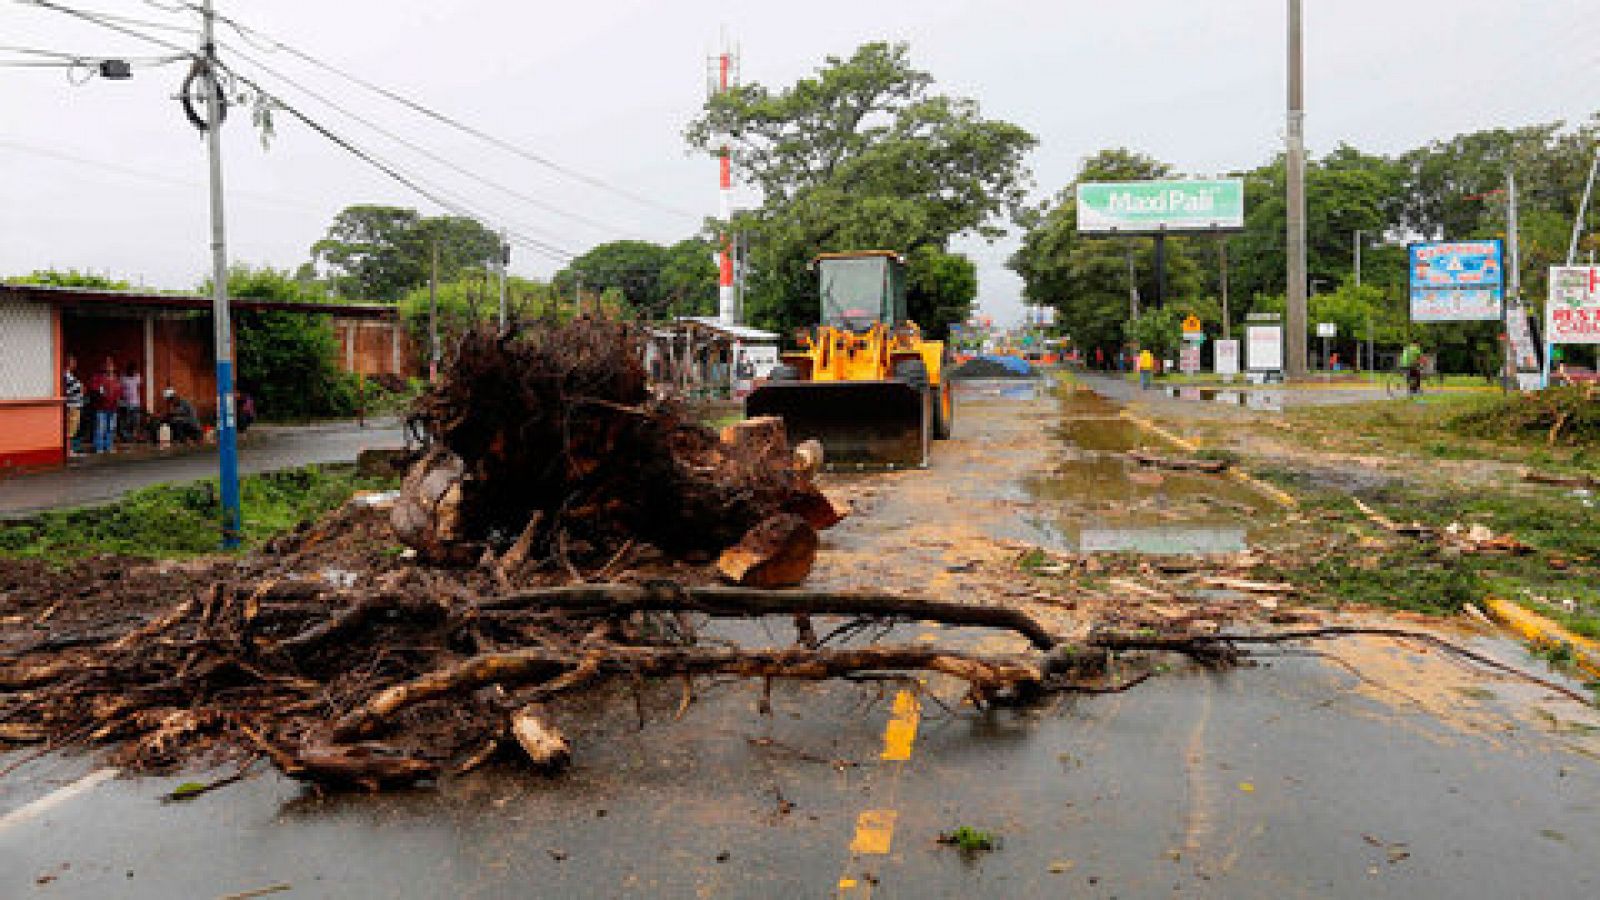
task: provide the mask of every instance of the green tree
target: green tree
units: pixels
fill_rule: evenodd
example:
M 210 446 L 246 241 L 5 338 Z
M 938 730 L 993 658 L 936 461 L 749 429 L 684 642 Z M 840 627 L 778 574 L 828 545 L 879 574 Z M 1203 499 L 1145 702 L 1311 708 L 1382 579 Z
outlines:
M 327 268 L 331 286 L 339 295 L 372 301 L 397 301 L 408 290 L 427 281 L 431 274 L 433 249 L 437 245 L 441 277 L 452 278 L 463 268 L 480 266 L 494 258 L 501 244 L 497 236 L 475 220 L 452 216 L 428 218 L 409 208 L 375 205 L 353 205 L 341 211 L 331 224 L 325 236 L 311 247 L 312 261 Z
M 923 246 L 912 252 L 908 260 L 907 281 L 907 304 L 909 317 L 918 324 L 927 323 L 925 332 L 929 337 L 942 340 L 947 338 L 950 324 L 962 322 L 970 316 L 977 292 L 978 282 L 976 265 L 965 256 L 949 253 L 932 246 Z
M 752 82 L 708 99 L 704 114 L 686 128 L 689 144 L 712 154 L 728 143 L 764 199 L 761 208 L 741 216 L 735 226 L 751 237 L 746 313 L 757 322 L 784 331 L 817 321 L 818 299 L 808 263 L 818 252 L 887 249 L 915 257 L 923 246 L 945 251 L 952 236 L 971 233 L 993 238 L 1003 233 L 1003 221 L 1022 211 L 1030 183 L 1023 157 L 1036 143 L 1029 133 L 1016 125 L 983 117 L 975 101 L 934 92 L 932 75 L 912 67 L 905 44 L 868 43 L 847 59 L 830 55 L 816 73 L 778 91 Z M 930 330 L 941 330 L 948 322 L 920 322 Z
M 128 282 L 103 275 L 98 275 L 88 272 L 81 272 L 75 269 L 63 270 L 37 270 L 27 275 L 11 279 L 18 283 L 44 286 L 81 288 L 101 290 L 126 290 L 131 287 Z
M 329 316 L 282 311 L 239 311 L 233 316 L 239 390 L 254 395 L 260 416 L 275 418 L 295 418 L 348 415 L 355 410 L 356 394 L 353 377 L 338 366 L 339 344 Z M 286 271 L 238 266 L 230 270 L 228 282 L 229 296 L 291 302 L 317 302 L 326 299 L 317 288 L 308 288 Z
M 437 305 L 441 352 L 445 354 L 464 330 L 477 324 L 495 321 L 498 314 L 498 286 L 487 274 L 470 268 L 460 269 L 456 277 L 439 282 Z M 571 316 L 571 304 L 561 299 L 552 284 L 518 276 L 507 276 L 508 308 L 514 320 L 527 320 L 547 317 L 566 318 Z M 430 304 L 430 287 L 422 286 L 411 290 L 399 303 L 400 313 L 414 344 L 425 360 L 428 351 Z

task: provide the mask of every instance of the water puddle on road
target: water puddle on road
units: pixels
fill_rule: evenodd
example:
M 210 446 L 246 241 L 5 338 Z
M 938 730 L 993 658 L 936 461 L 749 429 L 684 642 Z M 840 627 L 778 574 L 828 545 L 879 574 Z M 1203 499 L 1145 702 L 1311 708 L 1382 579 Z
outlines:
M 1142 449 L 1156 455 L 1183 455 L 1121 414 L 1121 407 L 1088 390 L 1078 389 L 1060 394 L 1059 455 L 1046 472 L 1024 479 L 1019 486 L 1030 506 L 1023 519 L 1040 542 L 1070 552 L 1126 552 L 1155 555 L 1204 555 L 1242 552 L 1269 524 L 1276 508 L 1271 500 L 1249 485 L 1224 475 L 1162 469 L 1142 465 L 1127 454 Z
M 1242 407 L 1257 411 L 1283 412 L 1285 395 L 1283 391 L 1269 388 L 1243 389 L 1216 388 L 1188 385 L 1166 387 L 1165 391 L 1168 397 L 1191 402 L 1203 402 Z

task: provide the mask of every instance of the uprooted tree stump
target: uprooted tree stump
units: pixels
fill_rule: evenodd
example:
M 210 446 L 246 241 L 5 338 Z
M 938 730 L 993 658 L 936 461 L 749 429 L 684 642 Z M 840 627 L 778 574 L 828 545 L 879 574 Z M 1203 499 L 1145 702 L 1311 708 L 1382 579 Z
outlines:
M 798 515 L 812 529 L 826 529 L 846 514 L 812 483 L 808 458 L 797 464 L 778 419 L 756 419 L 726 428 L 721 436 L 693 420 L 685 407 L 648 391 L 641 331 L 617 322 L 581 318 L 567 324 L 543 324 L 516 335 L 478 329 L 462 337 L 436 385 L 416 406 L 432 445 L 407 476 L 393 519 L 398 536 L 428 562 L 457 566 L 507 552 L 517 543 L 519 559 L 571 571 L 604 567 L 628 547 L 646 544 L 676 559 L 709 560 L 736 545 L 744 545 L 750 571 L 779 573 L 775 583 L 796 583 L 809 569 L 805 537 L 791 532 L 775 543 L 772 522 Z

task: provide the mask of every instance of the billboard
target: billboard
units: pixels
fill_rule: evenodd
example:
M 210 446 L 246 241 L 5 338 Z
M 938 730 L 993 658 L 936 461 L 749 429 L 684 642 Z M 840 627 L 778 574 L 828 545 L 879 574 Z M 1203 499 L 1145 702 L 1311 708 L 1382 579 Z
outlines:
M 1486 240 L 1425 242 L 1409 245 L 1410 318 L 1415 322 L 1491 321 L 1501 319 L 1504 296 L 1504 277 L 1500 239 Z
M 1243 181 L 1238 179 L 1082 183 L 1076 187 L 1077 231 L 1089 234 L 1145 234 L 1161 232 L 1199 232 L 1243 229 Z
M 1217 375 L 1236 375 L 1239 371 L 1239 341 L 1235 339 L 1217 340 L 1214 345 L 1214 368 Z
M 1549 300 L 1546 306 L 1546 341 L 1550 344 L 1600 344 L 1600 266 L 1571 266 L 1567 267 L 1552 267 L 1549 271 Z
M 1247 329 L 1246 339 L 1247 367 L 1249 371 L 1280 371 L 1283 367 L 1283 328 L 1279 325 L 1249 325 Z

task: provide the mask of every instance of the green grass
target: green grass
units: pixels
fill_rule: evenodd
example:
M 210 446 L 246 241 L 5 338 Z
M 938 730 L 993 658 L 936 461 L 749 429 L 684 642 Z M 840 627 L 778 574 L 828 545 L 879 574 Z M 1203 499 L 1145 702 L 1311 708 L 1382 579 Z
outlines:
M 0 558 L 32 557 L 61 562 L 101 553 L 155 559 L 191 557 L 218 551 L 220 514 L 216 479 L 180 485 L 158 485 L 136 491 L 107 506 L 48 512 L 27 520 L 0 524 Z M 356 490 L 393 488 L 397 479 L 359 476 L 351 465 L 309 467 L 243 478 L 241 485 L 245 548 L 255 546 L 341 504 Z
M 1275 567 L 1276 575 L 1299 586 L 1311 598 L 1334 605 L 1351 602 L 1433 613 L 1452 613 L 1491 594 L 1529 602 L 1581 635 L 1600 636 L 1600 528 L 1595 528 L 1596 510 L 1583 504 L 1582 498 L 1561 490 L 1512 493 L 1424 481 L 1399 481 L 1362 493 L 1362 499 L 1392 520 L 1436 527 L 1484 525 L 1497 534 L 1510 534 L 1534 549 L 1526 555 L 1468 554 L 1430 540 L 1389 536 L 1378 529 L 1357 509 L 1348 493 L 1319 487 L 1299 473 L 1277 470 L 1256 473 L 1294 492 L 1313 522 L 1288 539 L 1303 541 L 1300 551 L 1284 555 L 1292 561 Z M 1381 537 L 1383 548 L 1361 544 L 1358 535 Z

